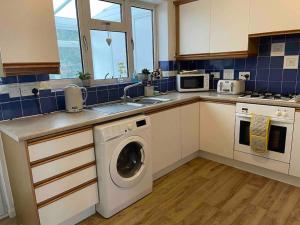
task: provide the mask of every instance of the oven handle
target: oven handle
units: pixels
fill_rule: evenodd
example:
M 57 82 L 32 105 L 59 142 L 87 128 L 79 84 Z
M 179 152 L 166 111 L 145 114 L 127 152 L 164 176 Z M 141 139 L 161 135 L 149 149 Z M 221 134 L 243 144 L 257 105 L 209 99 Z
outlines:
M 287 124 L 294 124 L 294 120 L 284 119 L 277 118 L 275 117 L 271 117 L 271 121 L 284 123 Z M 236 117 L 241 118 L 251 118 L 251 115 L 247 114 L 236 113 Z

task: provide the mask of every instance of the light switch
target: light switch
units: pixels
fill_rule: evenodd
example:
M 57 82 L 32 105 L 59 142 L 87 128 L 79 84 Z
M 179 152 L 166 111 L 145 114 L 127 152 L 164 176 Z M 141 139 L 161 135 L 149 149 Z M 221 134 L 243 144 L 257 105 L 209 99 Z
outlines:
M 213 75 L 213 78 L 216 79 L 220 79 L 220 72 L 211 72 L 211 75 Z
M 20 89 L 19 85 L 15 84 L 17 85 L 7 85 L 9 97 L 12 98 L 19 97 L 21 96 Z
M 284 68 L 282 69 L 298 69 L 299 57 L 299 55 L 295 55 L 291 56 L 285 56 L 284 59 Z
M 232 69 L 224 69 L 223 74 L 223 79 L 226 80 L 233 80 L 234 78 L 234 70 Z
M 285 43 L 272 43 L 271 48 L 271 56 L 284 56 L 285 52 Z

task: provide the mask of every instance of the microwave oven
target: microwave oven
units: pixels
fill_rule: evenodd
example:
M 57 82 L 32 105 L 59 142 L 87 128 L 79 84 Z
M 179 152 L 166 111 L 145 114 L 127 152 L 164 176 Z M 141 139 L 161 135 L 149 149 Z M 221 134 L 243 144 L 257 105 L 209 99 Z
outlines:
M 176 78 L 177 82 L 177 91 L 180 92 L 191 92 L 204 91 L 208 91 L 209 89 L 209 74 L 201 74 L 189 73 L 185 73 L 183 74 L 178 74 Z

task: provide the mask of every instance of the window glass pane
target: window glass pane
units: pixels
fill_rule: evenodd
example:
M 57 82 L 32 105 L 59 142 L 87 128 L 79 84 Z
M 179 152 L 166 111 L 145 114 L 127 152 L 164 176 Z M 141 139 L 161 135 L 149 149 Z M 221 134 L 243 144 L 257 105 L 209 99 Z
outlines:
M 150 71 L 153 70 L 153 33 L 153 27 L 152 10 L 137 8 L 132 6 L 131 10 L 132 14 L 132 28 L 133 32 L 134 50 L 134 61 L 135 71 L 139 73 L 145 68 L 149 69 Z
M 94 19 L 109 21 L 116 22 L 121 22 L 121 5 L 116 3 L 106 2 L 108 1 L 96 0 L 90 0 L 90 4 L 91 18 Z
M 61 67 L 61 75 L 51 75 L 52 80 L 53 79 L 70 78 L 74 78 L 77 73 L 82 70 L 82 64 L 80 43 L 79 36 L 76 6 L 75 0 L 53 0 L 54 5 L 54 9 L 56 29 L 59 51 Z
M 91 30 L 92 53 L 94 73 L 94 79 L 98 79 L 113 78 L 111 77 L 117 78 L 128 77 L 127 66 L 127 61 L 126 34 L 122 32 L 109 32 L 105 31 Z M 108 39 L 112 39 L 110 45 L 107 43 Z

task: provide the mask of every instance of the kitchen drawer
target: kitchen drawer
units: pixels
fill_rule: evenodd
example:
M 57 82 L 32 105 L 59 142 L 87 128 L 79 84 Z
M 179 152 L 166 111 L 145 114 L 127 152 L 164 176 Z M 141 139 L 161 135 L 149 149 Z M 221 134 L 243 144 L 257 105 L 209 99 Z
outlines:
M 75 172 L 62 178 L 52 181 L 54 182 L 47 183 L 36 188 L 35 191 L 36 199 L 37 203 L 40 203 L 51 198 L 83 184 L 97 177 L 95 164 L 91 164 L 91 165 L 85 168 Z
M 90 148 L 64 157 L 59 158 L 55 160 L 51 160 L 48 162 L 41 163 L 36 165 L 32 167 L 32 171 L 33 183 L 35 184 L 37 183 L 61 174 L 65 172 L 84 165 L 89 163 L 95 161 L 95 159 L 94 148 Z
M 97 183 L 94 183 L 80 190 L 73 192 L 73 193 L 55 201 L 47 205 L 43 206 L 38 209 L 39 216 L 41 225 L 55 225 L 60 224 L 65 221 L 94 205 L 99 202 L 98 191 L 98 187 Z
M 28 146 L 30 162 L 34 162 L 46 158 L 57 155 L 63 154 L 63 153 L 74 149 L 93 144 L 93 134 L 92 129 L 89 129 L 84 131 L 78 132 L 73 132 L 59 136 L 43 140 L 30 142 L 29 141 Z

